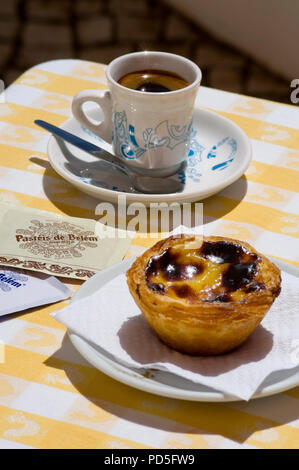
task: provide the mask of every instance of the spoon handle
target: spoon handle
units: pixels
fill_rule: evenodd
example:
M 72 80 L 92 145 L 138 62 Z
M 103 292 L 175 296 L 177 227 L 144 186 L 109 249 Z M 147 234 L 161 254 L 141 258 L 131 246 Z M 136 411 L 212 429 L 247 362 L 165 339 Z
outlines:
M 101 151 L 103 150 L 99 147 L 67 131 L 60 129 L 60 128 L 42 120 L 35 120 L 34 123 L 59 137 L 87 152 Z
M 116 157 L 112 154 L 98 146 L 91 143 L 77 136 L 54 125 L 42 120 L 35 120 L 34 123 L 71 144 L 97 157 L 102 160 L 111 164 L 117 167 L 122 171 L 128 175 L 131 172 L 127 169 L 126 165 L 121 162 L 119 158 Z

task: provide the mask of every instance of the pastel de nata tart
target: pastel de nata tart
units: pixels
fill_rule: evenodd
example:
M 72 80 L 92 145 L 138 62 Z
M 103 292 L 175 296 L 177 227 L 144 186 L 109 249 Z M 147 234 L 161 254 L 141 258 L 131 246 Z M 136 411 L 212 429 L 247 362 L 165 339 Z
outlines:
M 130 292 L 145 318 L 164 343 L 181 352 L 194 355 L 214 355 L 226 353 L 242 344 L 251 334 L 261 321 L 280 292 L 281 278 L 279 269 L 263 255 L 257 252 L 247 243 L 225 237 L 202 237 L 190 235 L 182 235 L 178 237 L 170 237 L 159 242 L 136 259 L 127 273 L 127 281 Z

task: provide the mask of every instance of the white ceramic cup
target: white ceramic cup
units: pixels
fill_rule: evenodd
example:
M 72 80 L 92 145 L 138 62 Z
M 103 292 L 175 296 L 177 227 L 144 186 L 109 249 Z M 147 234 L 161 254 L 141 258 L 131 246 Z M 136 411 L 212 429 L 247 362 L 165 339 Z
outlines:
M 136 171 L 152 176 L 167 176 L 177 172 L 188 155 L 194 103 L 202 75 L 199 67 L 191 61 L 179 55 L 161 52 L 144 51 L 125 55 L 117 58 L 110 63 L 106 70 L 106 74 L 109 90 L 83 90 L 75 96 L 72 103 L 72 111 L 75 118 L 87 128 L 107 142 L 112 145 L 112 152 L 118 157 L 125 160 Z M 139 91 L 127 88 L 119 84 L 118 80 L 128 73 L 149 69 L 169 71 L 178 74 L 189 83 L 187 87 L 173 91 L 160 93 Z M 87 102 L 94 102 L 101 107 L 104 117 L 103 121 L 96 123 L 90 119 L 84 111 L 83 106 Z

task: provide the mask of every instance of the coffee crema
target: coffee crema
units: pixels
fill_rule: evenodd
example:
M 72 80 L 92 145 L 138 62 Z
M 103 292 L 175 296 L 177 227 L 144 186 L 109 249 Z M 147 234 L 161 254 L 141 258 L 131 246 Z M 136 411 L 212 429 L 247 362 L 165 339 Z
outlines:
M 143 70 L 132 72 L 126 74 L 117 81 L 121 85 L 131 89 L 143 92 L 160 93 L 165 92 L 169 92 L 181 89 L 187 87 L 190 83 L 183 78 L 179 75 L 175 73 L 162 70 L 147 69 L 149 70 Z

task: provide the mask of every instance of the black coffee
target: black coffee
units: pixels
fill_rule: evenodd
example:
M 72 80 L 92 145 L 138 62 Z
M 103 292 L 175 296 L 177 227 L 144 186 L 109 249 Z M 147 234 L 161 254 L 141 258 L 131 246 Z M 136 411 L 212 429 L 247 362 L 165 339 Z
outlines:
M 142 70 L 140 71 L 132 72 L 125 75 L 117 81 L 119 84 L 128 88 L 144 92 L 148 92 L 157 93 L 174 91 L 186 87 L 190 84 L 186 80 L 177 74 L 170 72 L 162 70 Z

